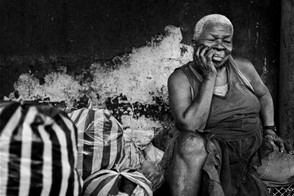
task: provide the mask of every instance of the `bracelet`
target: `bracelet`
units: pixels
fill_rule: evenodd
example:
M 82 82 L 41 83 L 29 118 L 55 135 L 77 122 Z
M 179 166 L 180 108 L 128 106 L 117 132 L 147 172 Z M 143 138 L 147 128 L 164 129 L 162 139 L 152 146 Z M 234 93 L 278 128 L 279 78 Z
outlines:
M 272 126 L 265 126 L 263 127 L 264 131 L 265 129 L 269 129 L 275 132 L 277 131 L 276 126 L 274 125 Z

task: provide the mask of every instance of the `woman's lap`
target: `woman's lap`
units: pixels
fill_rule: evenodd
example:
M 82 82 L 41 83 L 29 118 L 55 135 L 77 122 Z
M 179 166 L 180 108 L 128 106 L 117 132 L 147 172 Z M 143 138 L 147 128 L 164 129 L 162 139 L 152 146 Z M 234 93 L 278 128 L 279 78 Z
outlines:
M 275 150 L 266 156 L 262 158 L 262 165 L 258 167 L 257 168 L 257 173 L 258 175 L 266 185 L 267 187 L 271 187 L 286 186 L 292 183 L 294 183 L 294 155 L 289 154 L 285 153 L 279 153 L 281 152 Z M 172 160 L 172 157 L 174 146 L 176 143 L 177 138 L 180 134 L 176 134 L 171 143 L 172 144 L 165 153 L 167 160 L 163 161 L 165 162 L 164 166 L 167 167 L 164 169 L 168 170 Z

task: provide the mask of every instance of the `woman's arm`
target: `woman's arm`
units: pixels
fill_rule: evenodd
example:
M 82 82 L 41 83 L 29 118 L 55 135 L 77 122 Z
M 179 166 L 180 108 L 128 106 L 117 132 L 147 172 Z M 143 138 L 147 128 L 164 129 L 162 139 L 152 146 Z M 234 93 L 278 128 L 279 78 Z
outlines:
M 241 71 L 246 77 L 249 81 L 254 89 L 255 93 L 259 100 L 261 105 L 261 114 L 263 125 L 264 126 L 270 126 L 275 125 L 274 120 L 274 110 L 273 101 L 270 93 L 268 89 L 262 80 L 252 64 L 252 63 L 244 59 L 236 59 L 236 63 Z
M 212 61 L 212 57 L 215 53 L 215 51 L 201 44 L 196 50 L 194 57 L 198 69 L 201 73 L 203 80 L 198 91 L 193 93 L 195 98 L 192 101 L 191 85 L 186 75 L 181 71 L 176 71 L 169 77 L 168 82 L 168 88 L 170 107 L 173 116 L 175 120 L 182 130 L 198 131 L 202 131 L 204 129 L 209 114 L 215 81 L 217 75 L 217 71 Z
M 187 77 L 182 71 L 178 70 L 173 73 L 169 78 L 168 83 L 169 103 L 172 114 L 175 120 L 180 127 L 184 130 L 190 130 L 192 131 L 201 130 L 205 127 L 209 112 L 210 108 L 213 91 L 215 81 L 213 77 L 210 79 L 203 81 L 200 88 L 198 92 L 194 92 L 195 96 L 195 100 L 192 100 L 191 89 L 191 85 Z
M 263 127 L 267 126 L 271 126 L 275 125 L 274 118 L 274 107 L 272 97 L 268 89 L 262 80 L 254 67 L 251 62 L 248 61 L 243 59 L 236 59 L 236 63 L 243 74 L 244 74 L 251 84 L 255 92 L 255 94 L 258 98 L 260 102 L 261 106 L 261 115 L 263 126 Z M 275 149 L 277 144 L 281 152 L 283 152 L 286 146 L 287 151 L 291 153 L 293 153 L 293 151 L 292 146 L 276 135 L 276 134 L 273 130 L 269 129 L 264 129 L 264 135 L 269 141 L 273 146 Z

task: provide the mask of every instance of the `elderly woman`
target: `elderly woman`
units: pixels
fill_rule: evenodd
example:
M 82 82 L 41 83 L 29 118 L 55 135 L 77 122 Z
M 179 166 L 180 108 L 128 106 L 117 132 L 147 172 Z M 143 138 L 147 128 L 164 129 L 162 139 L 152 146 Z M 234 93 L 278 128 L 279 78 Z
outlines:
M 165 153 L 166 169 L 166 175 L 172 194 L 176 196 L 187 195 L 210 195 L 217 196 L 224 195 L 228 196 L 235 195 L 254 195 L 259 196 L 268 194 L 266 186 L 281 184 L 289 184 L 294 174 L 294 166 L 288 162 L 294 163 L 292 152 L 292 146 L 276 135 L 275 128 L 273 103 L 270 93 L 253 66 L 248 60 L 238 58 L 234 59 L 231 55 L 232 50 L 233 26 L 228 18 L 222 15 L 214 14 L 203 17 L 196 25 L 193 39 L 194 55 L 194 60 L 174 71 L 169 78 L 168 83 L 170 106 L 178 131 Z

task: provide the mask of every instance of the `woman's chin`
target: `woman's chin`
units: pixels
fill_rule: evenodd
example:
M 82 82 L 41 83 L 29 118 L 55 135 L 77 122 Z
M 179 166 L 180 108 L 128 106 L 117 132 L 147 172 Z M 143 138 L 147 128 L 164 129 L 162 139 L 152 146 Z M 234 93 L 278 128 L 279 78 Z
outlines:
M 229 59 L 227 58 L 225 58 L 221 60 L 216 60 L 212 59 L 212 61 L 214 65 L 216 68 L 220 68 L 224 66 L 226 61 Z
M 223 66 L 225 61 L 216 61 L 212 60 L 213 63 L 216 68 L 219 68 Z

